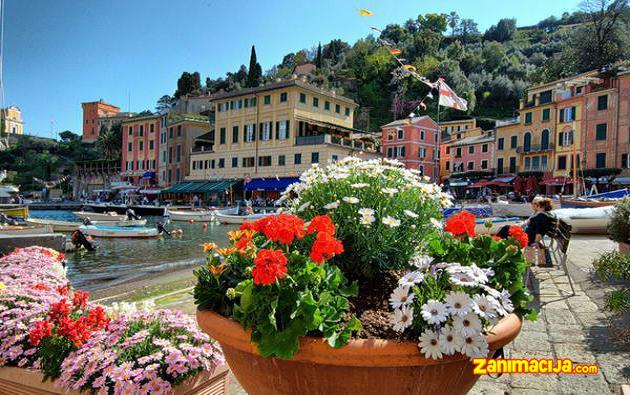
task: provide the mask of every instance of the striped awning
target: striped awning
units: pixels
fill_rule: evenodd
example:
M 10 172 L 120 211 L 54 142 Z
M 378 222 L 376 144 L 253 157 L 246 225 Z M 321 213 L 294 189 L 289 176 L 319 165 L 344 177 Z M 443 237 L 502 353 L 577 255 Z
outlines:
M 206 193 L 223 192 L 239 182 L 238 180 L 219 180 L 209 181 L 203 180 L 201 181 L 184 181 L 162 191 L 160 193 L 172 193 L 176 194 L 181 193 Z

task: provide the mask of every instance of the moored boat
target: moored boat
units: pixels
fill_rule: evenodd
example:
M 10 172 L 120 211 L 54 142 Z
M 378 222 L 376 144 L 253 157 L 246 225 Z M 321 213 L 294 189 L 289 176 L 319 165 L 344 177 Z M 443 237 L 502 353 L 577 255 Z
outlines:
M 125 227 L 106 225 L 83 225 L 78 228 L 83 233 L 92 237 L 109 238 L 157 238 L 162 234 L 155 228 L 131 227 Z
M 630 194 L 630 190 L 627 188 L 618 190 L 578 198 L 566 197 L 560 196 L 561 208 L 586 208 L 601 207 L 614 206 L 620 198 L 621 199 Z
M 500 200 L 495 203 L 491 203 L 492 211 L 492 215 L 499 217 L 519 217 L 526 218 L 531 217 L 534 213 L 530 203 L 507 202 Z M 554 209 L 558 207 L 558 201 L 552 201 L 552 205 Z
M 109 221 L 107 222 L 116 221 L 124 221 L 127 219 L 127 215 L 118 214 L 114 212 L 100 213 L 81 211 L 77 212 L 73 212 L 74 215 L 82 219 L 89 218 L 94 221 Z
M 521 223 L 523 221 L 517 217 L 511 217 L 509 218 L 490 218 L 478 219 L 476 220 L 475 233 L 480 234 L 488 234 L 493 235 L 497 234 L 502 227 L 508 225 L 516 225 Z M 486 227 L 487 221 L 491 224 L 490 228 Z
M 249 222 L 253 221 L 270 216 L 274 215 L 276 214 L 272 212 L 268 213 L 261 213 L 245 215 L 238 215 L 228 214 L 217 212 L 215 215 L 218 222 L 222 224 L 241 224 L 244 222 Z
M 564 208 L 551 211 L 559 218 L 562 219 L 572 226 L 571 233 L 578 234 L 607 234 L 607 229 L 612 217 L 612 216 L 615 207 L 610 206 L 606 207 L 580 208 Z
M 81 222 L 63 221 L 32 218 L 27 218 L 26 223 L 33 225 L 50 225 L 55 232 L 73 232 L 83 225 Z M 145 218 L 140 220 L 107 221 L 91 221 L 93 225 L 108 225 L 124 227 L 134 227 L 147 225 Z
M 13 205 L 9 204 L 7 205 L 0 205 L 0 211 L 8 217 L 17 218 L 27 218 L 29 215 L 29 210 L 27 206 L 17 205 Z
M 170 209 L 167 211 L 169 217 L 171 221 L 188 221 L 192 220 L 196 222 L 208 222 L 216 220 L 216 215 L 218 214 L 237 215 L 239 210 L 238 206 L 233 208 L 219 209 L 197 209 L 193 210 L 175 209 Z

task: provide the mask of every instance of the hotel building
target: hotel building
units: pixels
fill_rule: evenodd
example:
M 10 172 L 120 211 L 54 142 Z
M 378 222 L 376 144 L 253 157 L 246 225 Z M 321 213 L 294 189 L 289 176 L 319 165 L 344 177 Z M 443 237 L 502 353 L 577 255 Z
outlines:
M 100 131 L 99 118 L 110 117 L 117 115 L 120 111 L 119 107 L 109 104 L 100 99 L 99 101 L 82 103 L 83 115 L 83 119 L 82 142 L 94 142 L 98 137 Z

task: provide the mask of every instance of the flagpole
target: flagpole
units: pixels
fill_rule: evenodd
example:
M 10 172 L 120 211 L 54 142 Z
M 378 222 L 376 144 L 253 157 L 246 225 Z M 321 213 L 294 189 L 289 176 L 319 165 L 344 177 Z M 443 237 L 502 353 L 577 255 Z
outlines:
M 441 139 L 440 116 L 440 83 L 438 78 L 437 90 L 438 89 L 437 113 L 437 129 L 438 137 L 436 140 L 436 149 L 439 153 L 439 142 Z M 439 159 L 437 159 L 437 163 L 436 164 L 436 159 L 434 159 L 434 174 L 436 182 L 439 184 Z M 434 158 L 436 157 L 435 155 Z M 436 170 L 437 167 L 437 172 Z

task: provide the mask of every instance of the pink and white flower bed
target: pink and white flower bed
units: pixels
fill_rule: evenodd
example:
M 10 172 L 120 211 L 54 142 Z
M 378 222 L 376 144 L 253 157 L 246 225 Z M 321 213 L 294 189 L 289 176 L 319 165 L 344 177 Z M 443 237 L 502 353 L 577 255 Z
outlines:
M 132 393 L 137 394 L 170 393 L 179 385 L 203 372 L 213 371 L 215 367 L 225 364 L 221 350 L 206 334 L 198 330 L 194 319 L 179 312 L 167 310 L 129 312 L 110 317 L 106 316 L 103 307 L 87 302 L 87 293 L 72 290 L 62 265 L 63 255 L 45 248 L 32 247 L 18 250 L 0 259 L 0 366 L 12 366 L 21 368 L 42 369 L 43 376 L 55 379 L 55 386 L 62 391 L 88 391 L 104 394 Z

